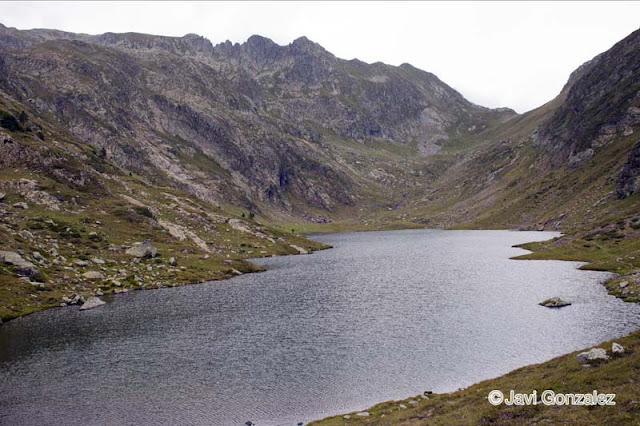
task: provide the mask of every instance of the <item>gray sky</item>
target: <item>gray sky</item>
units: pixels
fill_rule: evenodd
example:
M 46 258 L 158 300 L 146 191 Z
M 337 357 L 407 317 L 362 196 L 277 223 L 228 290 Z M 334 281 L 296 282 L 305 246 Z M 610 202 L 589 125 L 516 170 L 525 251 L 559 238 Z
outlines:
M 243 42 L 252 34 L 263 35 L 285 45 L 303 34 L 339 57 L 398 65 L 405 62 L 434 73 L 473 102 L 489 107 L 508 106 L 522 113 L 549 101 L 559 92 L 571 72 L 581 64 L 607 49 L 640 26 L 640 2 L 498 2 L 476 3 L 454 2 L 352 2 L 238 2 L 234 3 L 110 2 L 0 2 L 0 23 L 21 29 L 50 28 L 93 34 L 108 32 L 137 32 L 176 36 L 192 33 L 203 35 L 215 43 L 224 41 Z

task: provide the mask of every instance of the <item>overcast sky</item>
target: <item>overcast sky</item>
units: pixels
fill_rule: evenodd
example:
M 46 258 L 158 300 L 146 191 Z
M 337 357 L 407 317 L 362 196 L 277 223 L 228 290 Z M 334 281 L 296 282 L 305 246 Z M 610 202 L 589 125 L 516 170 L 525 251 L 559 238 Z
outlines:
M 521 113 L 541 105 L 556 96 L 572 71 L 585 61 L 606 50 L 640 26 L 640 2 L 530 2 L 445 3 L 391 2 L 258 2 L 215 3 L 127 2 L 116 3 L 70 2 L 0 2 L 0 23 L 21 29 L 50 28 L 93 34 L 108 32 L 137 32 L 176 36 L 192 33 L 203 35 L 215 43 L 224 41 L 243 42 L 252 34 L 261 34 L 285 45 L 303 35 L 320 44 L 338 57 L 398 65 L 405 62 L 434 73 L 473 102 L 490 107 L 508 106 Z

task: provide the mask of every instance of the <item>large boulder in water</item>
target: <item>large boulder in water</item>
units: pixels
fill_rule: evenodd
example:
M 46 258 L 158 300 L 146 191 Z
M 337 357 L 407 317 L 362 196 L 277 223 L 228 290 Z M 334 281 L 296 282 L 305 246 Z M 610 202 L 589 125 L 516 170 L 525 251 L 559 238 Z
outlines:
M 551 308 L 558 308 L 566 306 L 571 305 L 571 303 L 563 300 L 558 297 L 554 297 L 541 302 L 539 305 Z
M 126 250 L 126 254 L 139 258 L 152 258 L 157 256 L 157 249 L 152 245 L 150 240 L 147 239 L 143 242 L 134 243 L 132 247 Z

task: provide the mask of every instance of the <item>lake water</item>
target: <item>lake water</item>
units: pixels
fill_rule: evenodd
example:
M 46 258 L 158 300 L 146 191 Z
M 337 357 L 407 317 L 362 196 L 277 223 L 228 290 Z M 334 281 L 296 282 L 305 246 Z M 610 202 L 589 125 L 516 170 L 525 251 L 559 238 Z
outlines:
M 526 252 L 511 245 L 550 238 L 558 234 L 535 232 L 410 230 L 319 235 L 312 237 L 336 247 L 306 256 L 281 257 L 258 260 L 270 270 L 223 281 L 106 297 L 107 305 L 82 313 L 75 308 L 53 309 L 0 325 L 0 423 L 14 425 L 33 424 L 138 424 L 241 425 L 249 419 L 260 425 L 293 424 L 366 407 L 383 400 L 404 398 L 427 390 L 446 392 L 627 333 L 640 327 L 640 307 L 609 296 L 601 283 L 609 274 L 576 270 L 578 263 L 555 261 L 516 261 L 508 258 Z M 571 301 L 574 305 L 556 310 L 538 306 L 539 302 L 554 295 Z

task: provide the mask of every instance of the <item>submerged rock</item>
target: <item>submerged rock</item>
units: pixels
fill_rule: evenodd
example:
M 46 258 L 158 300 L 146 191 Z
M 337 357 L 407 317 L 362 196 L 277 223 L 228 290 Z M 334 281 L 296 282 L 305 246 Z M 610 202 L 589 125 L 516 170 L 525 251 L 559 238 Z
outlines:
M 103 301 L 97 297 L 89 297 L 80 308 L 80 310 L 86 310 L 95 308 L 102 305 L 106 304 L 107 303 Z
M 554 297 L 541 302 L 539 305 L 552 308 L 558 308 L 571 305 L 571 303 L 563 300 L 558 297 Z
M 152 245 L 150 240 L 147 239 L 143 242 L 139 242 L 135 243 L 132 247 L 126 250 L 126 254 L 139 258 L 152 258 L 157 256 L 157 249 Z
M 606 350 L 601 348 L 592 348 L 591 350 L 581 353 L 576 356 L 578 362 L 583 363 L 591 361 L 605 360 L 609 359 L 608 355 L 606 354 Z

